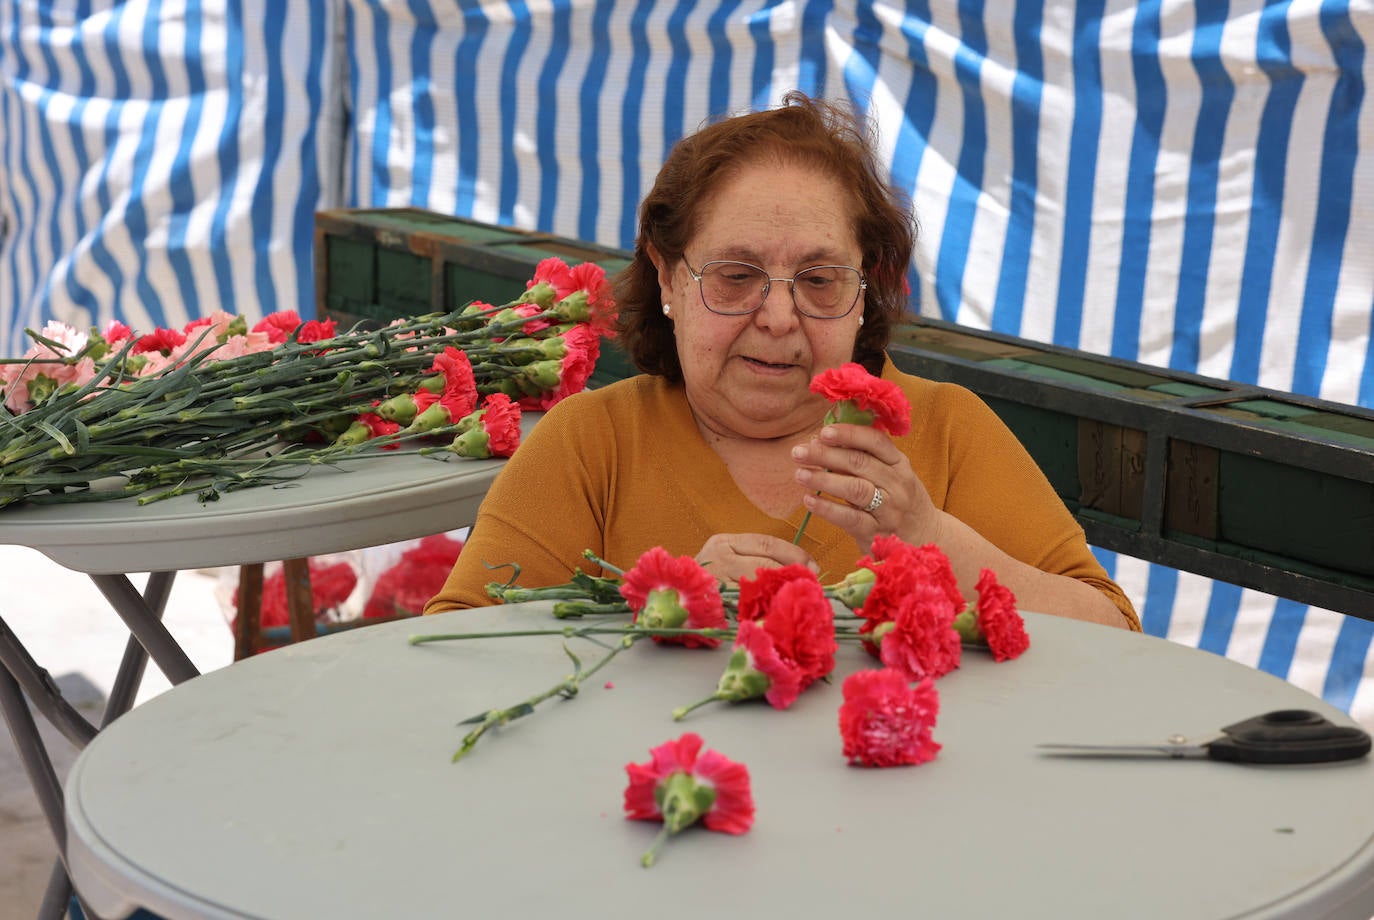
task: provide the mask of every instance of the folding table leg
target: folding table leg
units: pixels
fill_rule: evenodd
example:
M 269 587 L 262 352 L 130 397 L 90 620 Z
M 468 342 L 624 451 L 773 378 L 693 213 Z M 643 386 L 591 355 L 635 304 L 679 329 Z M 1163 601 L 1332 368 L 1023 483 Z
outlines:
M 61 692 L 46 670 L 41 668 L 0 618 L 0 706 L 59 851 L 38 915 L 39 920 L 60 920 L 70 906 L 72 891 L 65 861 L 65 809 L 62 791 L 49 755 L 24 698 L 26 692 L 40 713 L 80 750 L 93 738 L 97 730 L 62 697 Z M 96 576 L 92 576 L 132 631 L 100 723 L 103 728 L 131 708 L 150 656 L 144 645 L 145 639 L 158 649 L 173 670 L 165 673 L 175 682 L 174 672 L 184 679 L 199 674 L 161 622 L 175 573 L 151 573 L 143 595 L 139 595 L 124 576 L 108 576 L 104 586 Z M 163 638 L 175 648 L 184 665 L 165 649 Z M 88 917 L 95 917 L 76 894 L 78 903 Z M 119 579 L 129 589 L 126 593 L 118 584 Z
M 63 794 L 53 766 L 18 682 L 8 669 L 0 669 L 0 707 L 43 813 L 64 860 L 66 834 Z
M 139 593 L 125 575 L 91 574 L 91 578 L 168 679 L 174 685 L 199 675 L 198 670 Z M 170 591 L 170 580 L 174 573 L 152 573 L 148 585 L 153 587 L 154 579 L 167 578 L 166 589 Z

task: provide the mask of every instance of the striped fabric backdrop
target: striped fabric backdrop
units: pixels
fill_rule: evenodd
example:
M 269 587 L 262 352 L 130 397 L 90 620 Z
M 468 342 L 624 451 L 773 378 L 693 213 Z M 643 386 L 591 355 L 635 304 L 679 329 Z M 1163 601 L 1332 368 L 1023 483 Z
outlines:
M 253 315 L 279 308 L 311 309 L 310 213 L 317 207 L 411 205 L 618 246 L 632 244 L 636 205 L 671 143 L 713 115 L 771 104 L 790 88 L 852 101 L 873 118 L 893 179 L 912 195 L 923 234 L 910 278 L 922 313 L 1049 343 L 1374 407 L 1374 105 L 1366 101 L 1374 11 L 1370 0 L 1088 0 L 1054 4 L 913 0 L 903 5 L 805 0 L 501 0 L 359 0 L 70 3 L 60 17 L 42 2 L 0 6 L 0 350 L 23 350 L 22 329 L 46 318 L 172 322 L 220 308 Z M 1374 726 L 1373 624 L 1108 553 L 1103 558 L 1142 610 L 1147 630 L 1285 676 Z

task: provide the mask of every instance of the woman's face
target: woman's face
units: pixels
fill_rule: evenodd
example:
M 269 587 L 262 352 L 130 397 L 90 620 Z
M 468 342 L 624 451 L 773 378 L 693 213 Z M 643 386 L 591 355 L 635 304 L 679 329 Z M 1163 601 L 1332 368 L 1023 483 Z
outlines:
M 796 311 L 788 283 L 774 280 L 764 305 L 751 315 L 721 316 L 704 307 L 699 286 L 685 264 L 666 265 L 655 255 L 664 304 L 669 304 L 687 397 L 701 427 L 719 436 L 763 439 L 788 438 L 814 430 L 829 404 L 808 390 L 815 374 L 851 360 L 864 305 L 862 293 L 850 313 L 839 319 L 814 319 Z M 772 278 L 789 278 L 808 267 L 839 264 L 862 270 L 862 251 L 852 229 L 851 200 L 837 180 L 803 166 L 762 163 L 744 167 L 720 186 L 704 203 L 697 232 L 686 248 L 685 259 L 696 271 L 712 260 L 736 260 L 762 267 Z

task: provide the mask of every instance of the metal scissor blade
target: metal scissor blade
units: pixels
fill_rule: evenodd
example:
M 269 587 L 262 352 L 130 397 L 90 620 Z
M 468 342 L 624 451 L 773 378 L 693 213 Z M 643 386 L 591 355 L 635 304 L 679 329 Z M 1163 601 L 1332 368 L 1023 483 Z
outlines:
M 1204 758 L 1208 756 L 1207 743 L 1181 741 L 1150 744 L 1093 744 L 1051 743 L 1037 745 L 1037 749 L 1047 754 L 1055 756 L 1099 757 L 1106 758 L 1142 758 L 1165 757 L 1174 759 L 1195 758 Z

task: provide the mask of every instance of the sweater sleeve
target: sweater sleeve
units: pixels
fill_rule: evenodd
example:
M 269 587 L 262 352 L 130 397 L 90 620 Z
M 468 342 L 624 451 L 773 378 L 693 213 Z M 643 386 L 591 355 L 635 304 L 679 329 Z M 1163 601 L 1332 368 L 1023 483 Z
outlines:
M 585 401 L 574 396 L 557 404 L 541 419 L 495 479 L 478 512 L 477 519 L 454 568 L 440 592 L 426 604 L 424 614 L 493 604 L 484 587 L 490 582 L 510 580 L 513 568 L 491 568 L 518 562 L 521 587 L 549 586 L 570 580 L 569 560 L 579 559 L 586 548 L 602 553 L 608 472 L 616 460 L 612 439 L 601 440 L 610 421 L 591 417 L 605 414 L 596 408 L 586 411 Z

